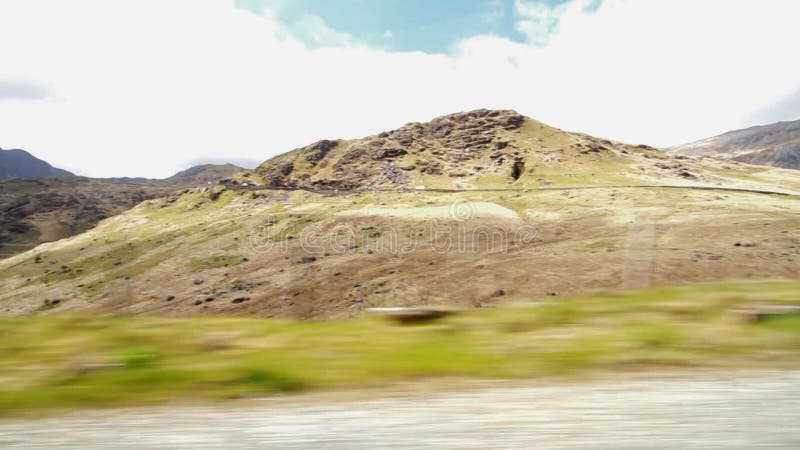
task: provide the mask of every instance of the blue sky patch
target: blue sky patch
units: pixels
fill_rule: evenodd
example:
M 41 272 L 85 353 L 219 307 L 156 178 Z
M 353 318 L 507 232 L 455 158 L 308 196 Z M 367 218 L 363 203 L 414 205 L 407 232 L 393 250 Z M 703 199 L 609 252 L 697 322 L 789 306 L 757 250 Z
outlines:
M 258 13 L 265 8 L 273 9 L 279 22 L 297 38 L 312 48 L 338 46 L 351 42 L 391 51 L 421 51 L 429 53 L 449 53 L 458 41 L 477 35 L 491 35 L 500 36 L 516 42 L 543 45 L 547 37 L 557 29 L 558 11 L 569 0 L 236 0 L 237 6 Z M 584 10 L 596 11 L 603 0 L 589 0 L 584 3 Z M 531 10 L 535 15 L 542 11 L 548 17 L 530 18 Z M 518 24 L 526 21 L 529 26 L 522 28 Z

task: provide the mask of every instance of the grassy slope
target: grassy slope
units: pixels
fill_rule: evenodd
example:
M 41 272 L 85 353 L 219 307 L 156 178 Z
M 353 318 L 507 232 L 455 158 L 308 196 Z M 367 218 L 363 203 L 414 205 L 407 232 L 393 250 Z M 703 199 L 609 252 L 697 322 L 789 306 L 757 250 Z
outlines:
M 252 200 L 250 192 L 226 192 L 215 202 L 198 193 L 184 195 L 175 202 L 152 201 L 104 222 L 94 230 L 71 239 L 41 246 L 35 250 L 0 262 L 0 312 L 16 314 L 41 310 L 44 300 L 61 299 L 60 305 L 47 311 L 96 309 L 127 313 L 192 314 L 233 313 L 299 317 L 338 318 L 357 315 L 363 307 L 402 304 L 446 303 L 477 304 L 497 301 L 488 296 L 494 289 L 505 288 L 511 301 L 541 297 L 554 290 L 562 295 L 580 293 L 589 289 L 630 287 L 624 278 L 631 269 L 638 270 L 651 286 L 750 278 L 797 278 L 800 235 L 797 197 L 693 190 L 607 189 L 577 191 L 546 191 L 523 193 L 364 193 L 356 196 L 329 197 L 303 192 L 263 192 L 264 197 Z M 422 233 L 417 250 L 406 254 L 378 250 L 394 232 L 403 245 L 423 221 L 416 212 L 448 212 L 453 201 L 475 206 L 479 215 L 484 204 L 518 214 L 518 219 L 484 216 L 451 224 L 469 229 L 489 225 L 505 231 L 508 236 L 532 226 L 536 241 L 515 251 L 505 248 L 439 253 L 430 250 L 431 232 Z M 334 236 L 340 226 L 355 232 L 358 249 L 350 251 L 322 246 L 312 264 L 298 263 L 308 252 L 299 247 L 305 232 Z M 261 225 L 276 219 L 271 236 L 260 236 Z M 649 265 L 637 263 L 636 249 L 643 249 Z M 265 241 L 276 245 L 268 252 L 256 251 Z M 240 280 L 254 287 L 244 291 L 233 288 Z M 240 296 L 252 297 L 250 302 L 235 304 L 231 301 Z M 735 247 L 737 241 L 753 242 L 754 247 Z M 389 208 L 398 214 L 371 215 Z M 449 225 L 448 217 L 440 217 L 441 224 Z M 366 299 L 363 303 L 350 303 L 355 298 Z M 168 294 L 178 297 L 173 301 L 165 301 Z M 212 295 L 214 302 L 202 301 Z
M 376 384 L 398 380 L 447 376 L 493 378 L 520 378 L 577 373 L 688 367 L 718 368 L 747 366 L 772 367 L 800 363 L 800 315 L 780 317 L 756 323 L 744 320 L 737 310 L 757 304 L 800 304 L 800 283 L 752 283 L 595 294 L 533 305 L 466 312 L 425 325 L 402 326 L 374 318 L 340 322 L 292 322 L 245 318 L 219 317 L 212 318 L 116 317 L 54 315 L 0 319 L 0 415 L 31 413 L 45 408 L 136 405 L 171 401 L 234 398 L 278 392 Z
M 8 180 L 0 181 L 0 258 L 4 258 L 24 251 L 44 242 L 50 242 L 81 233 L 93 227 L 101 220 L 121 213 L 133 207 L 144 200 L 161 197 L 182 189 L 205 185 L 209 181 L 215 181 L 243 170 L 235 165 L 199 165 L 166 180 L 146 180 L 134 182 L 125 182 L 82 177 L 50 177 Z

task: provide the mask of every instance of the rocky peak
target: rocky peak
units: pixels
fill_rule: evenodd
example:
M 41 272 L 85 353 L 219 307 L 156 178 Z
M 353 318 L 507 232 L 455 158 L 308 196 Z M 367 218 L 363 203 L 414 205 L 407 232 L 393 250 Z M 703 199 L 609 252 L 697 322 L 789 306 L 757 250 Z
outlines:
M 451 114 L 437 118 L 427 123 L 411 123 L 397 130 L 384 134 L 389 138 L 404 146 L 421 151 L 439 144 L 442 148 L 450 150 L 443 156 L 453 162 L 468 160 L 476 154 L 491 149 L 497 137 L 497 130 L 511 130 L 519 127 L 525 122 L 525 117 L 512 110 L 494 110 L 480 109 L 474 111 Z
M 0 147 L 0 179 L 24 178 L 58 176 L 74 176 L 71 172 L 51 166 L 50 164 L 34 156 L 25 150 L 15 149 L 5 150 Z
M 303 188 L 313 190 L 417 189 L 434 188 L 461 189 L 490 188 L 533 188 L 555 184 L 565 186 L 631 183 L 651 183 L 657 180 L 711 182 L 713 178 L 690 171 L 680 159 L 685 157 L 672 156 L 645 145 L 629 145 L 579 133 L 566 132 L 521 115 L 515 111 L 479 109 L 442 116 L 425 123 L 409 123 L 397 129 L 354 140 L 323 140 L 272 158 L 259 166 L 249 178 L 250 182 L 271 187 Z
M 503 132 L 519 128 L 527 119 L 515 111 L 479 109 L 442 116 L 426 123 L 410 123 L 398 129 L 361 139 L 349 141 L 333 140 L 322 140 L 271 159 L 257 168 L 256 172 L 267 185 L 278 186 L 354 189 L 374 187 L 380 185 L 403 185 L 420 176 L 434 176 L 441 175 L 463 162 L 484 157 L 507 145 L 507 141 L 501 136 Z

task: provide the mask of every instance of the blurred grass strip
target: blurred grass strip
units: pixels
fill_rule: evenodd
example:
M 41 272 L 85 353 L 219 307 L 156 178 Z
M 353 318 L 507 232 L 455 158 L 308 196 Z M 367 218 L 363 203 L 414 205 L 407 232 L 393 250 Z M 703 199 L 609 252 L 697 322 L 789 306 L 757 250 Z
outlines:
M 446 376 L 493 378 L 514 378 L 602 371 L 639 370 L 654 368 L 773 366 L 800 363 L 800 313 L 750 322 L 738 310 L 760 304 L 800 304 L 800 283 L 776 282 L 685 287 L 631 292 L 607 292 L 528 305 L 464 312 L 425 325 L 403 326 L 375 317 L 339 322 L 295 322 L 233 317 L 172 318 L 143 316 L 110 317 L 52 315 L 0 318 L 0 416 L 57 408 L 142 405 L 170 401 L 231 398 L 320 388 L 355 387 L 408 379 Z

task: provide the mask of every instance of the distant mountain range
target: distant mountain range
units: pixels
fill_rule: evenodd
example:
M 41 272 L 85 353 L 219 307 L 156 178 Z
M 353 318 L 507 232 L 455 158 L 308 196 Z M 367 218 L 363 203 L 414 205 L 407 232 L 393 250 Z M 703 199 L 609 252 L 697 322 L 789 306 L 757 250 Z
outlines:
M 164 179 L 154 179 L 142 177 L 121 177 L 103 178 L 109 181 L 129 183 L 151 183 L 172 184 L 181 186 L 185 185 L 192 186 L 205 184 L 229 177 L 233 174 L 246 169 L 233 164 L 225 163 L 227 164 L 203 164 L 194 166 L 182 171 L 180 171 L 169 177 Z
M 25 150 L 15 149 L 5 150 L 0 147 L 0 179 L 26 178 L 35 177 L 60 176 L 74 176 L 71 172 L 54 167 L 45 161 L 37 158 Z
M 93 227 L 101 220 L 119 214 L 145 200 L 164 196 L 178 190 L 204 185 L 232 175 L 244 169 L 232 164 L 207 164 L 195 166 L 164 179 L 153 179 L 128 177 L 116 178 L 92 178 L 76 176 L 67 171 L 56 168 L 23 150 L 1 150 L 0 155 L 0 259 L 24 251 L 41 243 L 57 240 L 77 234 Z
M 667 149 L 668 151 L 689 156 L 713 156 L 727 158 L 746 163 L 779 167 L 793 169 L 800 169 L 800 120 L 783 122 L 732 131 L 716 136 Z
M 204 184 L 210 182 L 214 182 L 220 179 L 226 178 L 245 169 L 236 165 L 227 163 L 229 164 L 206 164 L 194 166 L 188 169 L 181 171 L 166 179 L 166 181 L 175 183 Z

